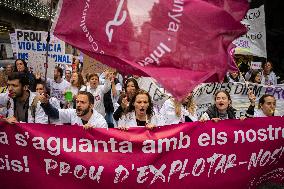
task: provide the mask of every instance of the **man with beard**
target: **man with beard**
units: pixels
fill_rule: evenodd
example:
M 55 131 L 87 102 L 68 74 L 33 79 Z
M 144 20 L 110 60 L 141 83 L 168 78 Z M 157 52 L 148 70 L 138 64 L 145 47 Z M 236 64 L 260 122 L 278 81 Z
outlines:
M 71 84 L 69 82 L 62 78 L 63 76 L 63 70 L 62 68 L 57 66 L 54 70 L 54 79 L 47 79 L 47 82 L 50 88 L 50 96 L 53 97 L 57 98 L 60 102 L 61 104 L 61 108 L 66 103 L 64 98 L 64 94 L 66 90 L 70 88 Z
M 57 109 L 50 104 L 46 96 L 44 95 L 40 95 L 39 100 L 41 101 L 41 105 L 48 116 L 54 119 L 57 119 L 61 121 L 61 123 L 69 123 L 73 125 L 75 124 L 80 125 L 85 127 L 83 128 L 88 128 L 92 127 L 97 128 L 107 128 L 107 124 L 106 121 L 102 115 L 97 112 L 94 108 L 94 97 L 90 92 L 80 91 L 77 96 L 76 99 L 76 109 Z
M 6 117 L 6 121 L 10 123 L 22 122 L 35 123 L 48 123 L 48 118 L 41 107 L 39 102 L 35 100 L 36 95 L 28 90 L 29 86 L 29 80 L 28 76 L 24 73 L 18 72 L 13 72 L 8 78 L 8 92 L 0 94 L 0 105 L 5 105 L 7 108 Z

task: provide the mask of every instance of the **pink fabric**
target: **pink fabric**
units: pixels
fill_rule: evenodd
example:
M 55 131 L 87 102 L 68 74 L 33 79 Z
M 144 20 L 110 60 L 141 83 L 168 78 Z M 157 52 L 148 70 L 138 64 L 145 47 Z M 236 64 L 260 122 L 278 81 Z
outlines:
M 184 96 L 197 85 L 202 82 L 214 82 L 222 80 L 228 69 L 228 56 L 227 49 L 230 43 L 237 37 L 246 32 L 245 27 L 239 23 L 248 9 L 247 0 L 180 0 L 170 1 L 162 0 L 132 1 L 120 0 L 116 1 L 110 0 L 99 1 L 81 0 L 62 0 L 59 5 L 61 11 L 56 22 L 53 26 L 54 33 L 57 37 L 78 48 L 84 53 L 108 65 L 128 74 L 135 74 L 153 77 L 159 82 L 170 92 L 176 97 L 180 98 Z
M 78 126 L 62 126 L 31 124 L 8 125 L 0 121 L 0 172 L 1 188 L 39 188 L 43 189 L 60 188 L 157 188 L 196 188 L 200 189 L 211 188 L 237 189 L 242 188 L 252 188 L 270 181 L 284 183 L 284 157 L 283 134 L 284 130 L 282 117 L 248 119 L 243 121 L 237 120 L 228 120 L 217 123 L 209 122 L 204 123 L 196 122 L 157 128 L 153 131 L 149 131 L 144 128 L 131 128 L 127 131 L 99 129 L 85 130 Z M 79 148 L 79 144 L 87 144 L 82 139 L 91 141 L 89 145 L 94 146 L 95 140 L 108 141 L 112 138 L 116 142 L 112 148 L 109 141 L 107 145 L 109 152 L 103 152 L 103 147 L 99 145 L 99 151 L 95 153 L 95 147 L 89 152 L 82 152 L 82 148 L 87 150 L 86 146 Z M 172 139 L 177 138 L 177 149 L 173 150 L 173 144 L 168 151 L 164 142 L 161 154 L 157 149 L 158 139 Z M 142 144 L 147 140 L 154 140 L 156 149 L 155 153 L 145 153 L 141 150 L 147 144 Z M 129 174 L 122 182 L 125 172 L 120 175 L 117 183 L 114 182 L 117 168 L 122 166 L 128 170 Z M 121 146 L 125 146 L 127 140 L 132 144 L 132 152 L 123 153 L 111 151 L 119 150 Z M 74 140 L 77 145 L 76 152 L 67 152 L 63 145 L 63 137 L 67 141 L 67 145 L 71 150 Z M 246 133 L 244 142 L 240 136 L 237 143 L 234 132 L 240 130 Z M 104 167 L 99 179 L 90 179 L 97 173 L 99 166 Z M 150 169 L 144 169 L 149 174 L 138 174 L 142 167 L 152 165 Z M 162 174 L 153 181 L 154 176 L 158 169 Z M 91 166 L 95 167 L 95 174 L 90 174 Z M 55 148 L 60 143 L 60 153 Z M 64 165 L 60 174 L 60 164 Z M 212 161 L 214 155 L 216 162 Z M 276 133 L 276 128 L 281 128 Z M 45 163 L 52 160 L 51 164 Z M 50 169 L 45 169 L 48 164 Z M 256 138 L 253 133 L 257 133 Z M 41 140 L 43 145 L 39 145 Z

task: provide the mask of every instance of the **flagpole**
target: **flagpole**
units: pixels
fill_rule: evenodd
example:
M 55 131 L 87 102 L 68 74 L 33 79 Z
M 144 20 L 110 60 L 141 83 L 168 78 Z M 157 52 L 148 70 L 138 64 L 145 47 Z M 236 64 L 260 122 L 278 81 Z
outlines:
M 47 42 L 46 55 L 45 71 L 45 78 L 44 82 L 46 83 L 47 77 L 48 61 L 49 58 L 48 57 L 50 38 L 50 30 L 51 26 L 52 10 L 52 4 L 53 0 L 50 0 L 49 15 L 48 26 L 46 42 Z

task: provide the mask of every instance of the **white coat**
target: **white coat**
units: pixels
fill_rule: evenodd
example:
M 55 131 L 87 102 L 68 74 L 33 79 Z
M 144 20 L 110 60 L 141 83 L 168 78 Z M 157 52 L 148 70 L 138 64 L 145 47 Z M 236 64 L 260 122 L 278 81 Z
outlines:
M 59 119 L 61 122 L 62 123 L 71 123 L 71 125 L 78 125 L 83 126 L 83 123 L 81 118 L 77 116 L 76 111 L 75 109 L 58 109 L 59 113 Z M 108 127 L 106 121 L 102 115 L 100 114 L 95 110 L 93 110 L 93 113 L 87 124 L 88 124 L 95 128 L 106 128 Z
M 134 112 L 130 112 L 124 115 L 122 115 L 122 116 L 119 120 L 117 125 L 119 126 L 134 127 L 138 126 L 136 120 L 135 112 L 133 111 Z M 165 125 L 163 120 L 162 120 L 160 116 L 156 115 L 153 115 L 149 121 L 149 123 L 150 123 L 156 126 L 161 126 Z
M 28 123 L 40 123 L 47 124 L 48 122 L 48 117 L 40 105 L 41 104 L 40 101 L 37 102 L 34 115 L 36 116 L 33 116 L 32 113 L 32 104 L 36 94 L 30 91 L 29 101 L 28 118 Z M 10 104 L 10 107 L 7 107 L 7 117 L 11 117 L 14 116 L 14 103 L 13 99 L 8 96 L 8 92 L 6 93 L 1 93 L 0 96 L 0 105 L 5 106 L 7 106 L 9 100 Z

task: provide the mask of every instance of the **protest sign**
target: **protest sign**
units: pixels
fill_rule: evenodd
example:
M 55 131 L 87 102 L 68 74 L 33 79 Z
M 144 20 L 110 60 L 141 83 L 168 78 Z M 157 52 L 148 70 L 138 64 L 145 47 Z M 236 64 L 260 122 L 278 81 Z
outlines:
M 36 53 L 45 54 L 48 47 L 48 49 L 51 57 L 59 59 L 60 55 L 62 60 L 62 57 L 65 53 L 65 42 L 62 41 L 55 37 L 55 36 L 51 35 L 51 36 L 50 42 L 47 48 L 47 45 L 46 39 L 47 37 L 47 32 L 42 31 L 22 30 L 16 29 L 15 31 L 16 35 L 16 39 L 17 57 L 26 60 L 29 58 L 28 53 L 31 52 Z
M 248 11 L 245 17 L 242 21 L 243 24 L 247 27 L 248 31 L 247 33 L 234 41 L 232 42 L 237 46 L 234 53 L 239 54 L 252 55 L 260 57 L 267 57 L 266 46 L 266 37 L 265 18 L 264 5 L 263 5 L 258 8 L 252 9 Z
M 197 122 L 161 127 L 151 131 L 141 128 L 131 128 L 126 132 L 116 129 L 95 129 L 87 131 L 78 126 L 62 126 L 31 124 L 20 124 L 12 126 L 2 122 L 0 129 L 0 170 L 1 188 L 39 188 L 43 189 L 58 188 L 157 188 L 196 188 L 200 189 L 211 188 L 237 189 L 242 188 L 255 188 L 267 182 L 273 182 L 284 183 L 284 148 L 283 144 L 284 136 L 283 117 L 278 117 L 249 119 L 244 121 L 236 120 L 227 120 L 216 123 L 210 121 L 205 123 Z
M 65 42 L 57 38 L 51 34 L 51 38 L 48 47 L 47 46 L 46 37 L 47 39 L 47 32 L 41 31 L 22 30 L 16 29 L 15 32 L 16 41 L 17 57 L 28 61 L 28 65 L 31 71 L 35 73 L 40 72 L 44 77 L 45 73 L 45 67 L 47 66 L 47 77 L 53 78 L 53 72 L 54 68 L 57 64 L 72 65 L 72 54 L 65 54 Z M 48 65 L 46 63 L 46 55 L 47 47 L 49 52 Z
M 276 99 L 276 115 L 284 115 L 284 109 L 282 108 L 284 105 L 284 85 L 269 86 L 252 83 L 247 84 L 243 83 L 236 82 L 234 83 L 205 83 L 199 86 L 195 89 L 193 94 L 194 96 L 194 101 L 197 106 L 197 114 L 199 118 L 207 109 L 211 104 L 214 104 L 214 97 L 215 93 L 219 90 L 224 90 L 228 91 L 231 97 L 232 101 L 232 106 L 237 109 L 237 116 L 244 116 L 246 111 L 250 104 L 247 93 L 248 93 L 249 88 L 252 89 L 256 97 L 257 104 L 260 97 L 265 94 L 269 94 L 273 95 Z
M 83 72 L 84 74 L 89 73 L 101 73 L 105 71 L 105 70 L 111 68 L 107 66 L 108 65 L 103 64 L 98 61 L 97 61 L 94 59 L 84 54 L 83 57 L 84 62 L 83 67 Z
M 260 69 L 258 70 L 262 69 L 262 62 L 251 62 L 250 69 L 255 70 Z

